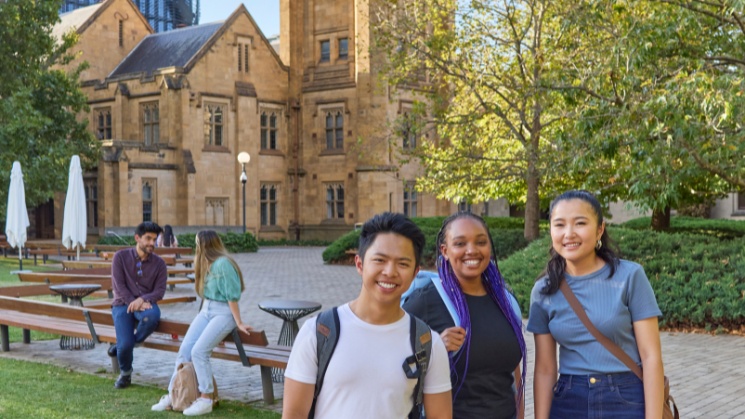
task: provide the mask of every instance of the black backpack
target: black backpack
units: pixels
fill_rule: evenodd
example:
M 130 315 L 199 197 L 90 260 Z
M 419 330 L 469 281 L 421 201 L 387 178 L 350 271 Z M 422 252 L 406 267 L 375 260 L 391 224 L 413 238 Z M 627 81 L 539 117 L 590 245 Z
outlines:
M 404 361 L 402 367 L 408 378 L 418 378 L 414 391 L 414 405 L 409 415 L 410 419 L 424 418 L 423 405 L 423 381 L 427 372 L 432 350 L 431 328 L 424 322 L 414 316 L 410 315 L 410 341 L 413 354 Z M 329 363 L 339 339 L 340 331 L 340 322 L 337 307 L 319 313 L 316 322 L 317 352 L 318 362 L 317 378 L 312 406 L 308 418 L 314 418 L 316 401 L 323 385 L 324 377 Z

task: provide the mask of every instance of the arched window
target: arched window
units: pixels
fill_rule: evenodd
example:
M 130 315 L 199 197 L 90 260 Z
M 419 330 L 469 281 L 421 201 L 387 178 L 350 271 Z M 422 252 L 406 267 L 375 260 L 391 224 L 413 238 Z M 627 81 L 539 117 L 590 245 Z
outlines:
M 204 111 L 204 139 L 206 145 L 225 146 L 225 140 L 223 136 L 224 132 L 224 105 L 216 104 L 206 104 Z
M 416 125 L 414 120 L 412 116 L 406 111 L 403 115 L 402 127 L 401 128 L 401 133 L 403 141 L 403 149 L 412 149 L 416 147 L 417 143 L 417 138 Z
M 274 112 L 267 113 L 267 111 L 261 112 L 260 123 L 261 149 L 266 149 L 277 150 L 277 114 Z
M 157 102 L 142 104 L 142 118 L 143 140 L 144 145 L 148 146 L 159 143 L 159 106 Z
M 143 180 L 142 189 L 142 221 L 153 221 L 154 217 L 154 209 L 153 204 L 155 200 L 155 184 L 154 180 Z
M 344 186 L 340 184 L 326 184 L 327 204 L 327 219 L 344 219 Z
M 343 127 L 344 121 L 342 111 L 331 111 L 326 113 L 325 123 L 326 137 L 326 145 L 327 149 L 343 149 Z
M 260 192 L 261 226 L 272 226 L 277 224 L 277 197 L 278 187 L 274 184 L 262 184 Z

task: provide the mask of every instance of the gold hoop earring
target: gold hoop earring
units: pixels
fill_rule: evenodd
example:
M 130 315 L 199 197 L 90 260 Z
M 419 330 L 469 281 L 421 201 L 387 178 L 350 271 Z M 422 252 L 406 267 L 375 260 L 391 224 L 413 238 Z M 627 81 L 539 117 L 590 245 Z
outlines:
M 596 249 L 596 250 L 600 250 L 602 246 L 602 240 L 599 239 L 597 242 L 596 247 L 595 245 Z

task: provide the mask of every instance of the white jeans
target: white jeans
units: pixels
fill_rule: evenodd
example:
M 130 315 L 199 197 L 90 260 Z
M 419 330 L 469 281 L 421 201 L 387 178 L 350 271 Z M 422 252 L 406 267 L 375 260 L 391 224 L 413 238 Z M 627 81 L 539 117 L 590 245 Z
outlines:
M 213 374 L 210 361 L 212 350 L 237 326 L 227 302 L 212 301 L 205 299 L 202 308 L 190 325 L 179 350 L 173 375 L 169 384 L 169 392 L 171 391 L 178 366 L 183 362 L 192 362 L 197 376 L 199 392 L 209 394 L 213 392 Z

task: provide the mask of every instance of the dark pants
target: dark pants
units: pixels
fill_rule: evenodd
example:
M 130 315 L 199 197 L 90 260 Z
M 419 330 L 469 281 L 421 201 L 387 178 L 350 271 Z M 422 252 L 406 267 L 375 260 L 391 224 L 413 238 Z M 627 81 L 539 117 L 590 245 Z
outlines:
M 577 419 L 581 418 L 594 419 L 620 419 L 645 418 L 645 407 L 643 383 L 633 372 L 624 373 L 588 375 L 561 375 L 554 388 L 554 394 L 551 409 L 550 417 L 560 419 Z
M 131 313 L 127 313 L 127 305 L 117 306 L 112 306 L 112 313 L 116 334 L 117 357 L 120 368 L 123 375 L 128 375 L 132 373 L 133 351 L 135 344 L 142 343 L 156 328 L 160 319 L 160 311 L 158 305 L 153 303 L 151 308 L 147 310 Z

